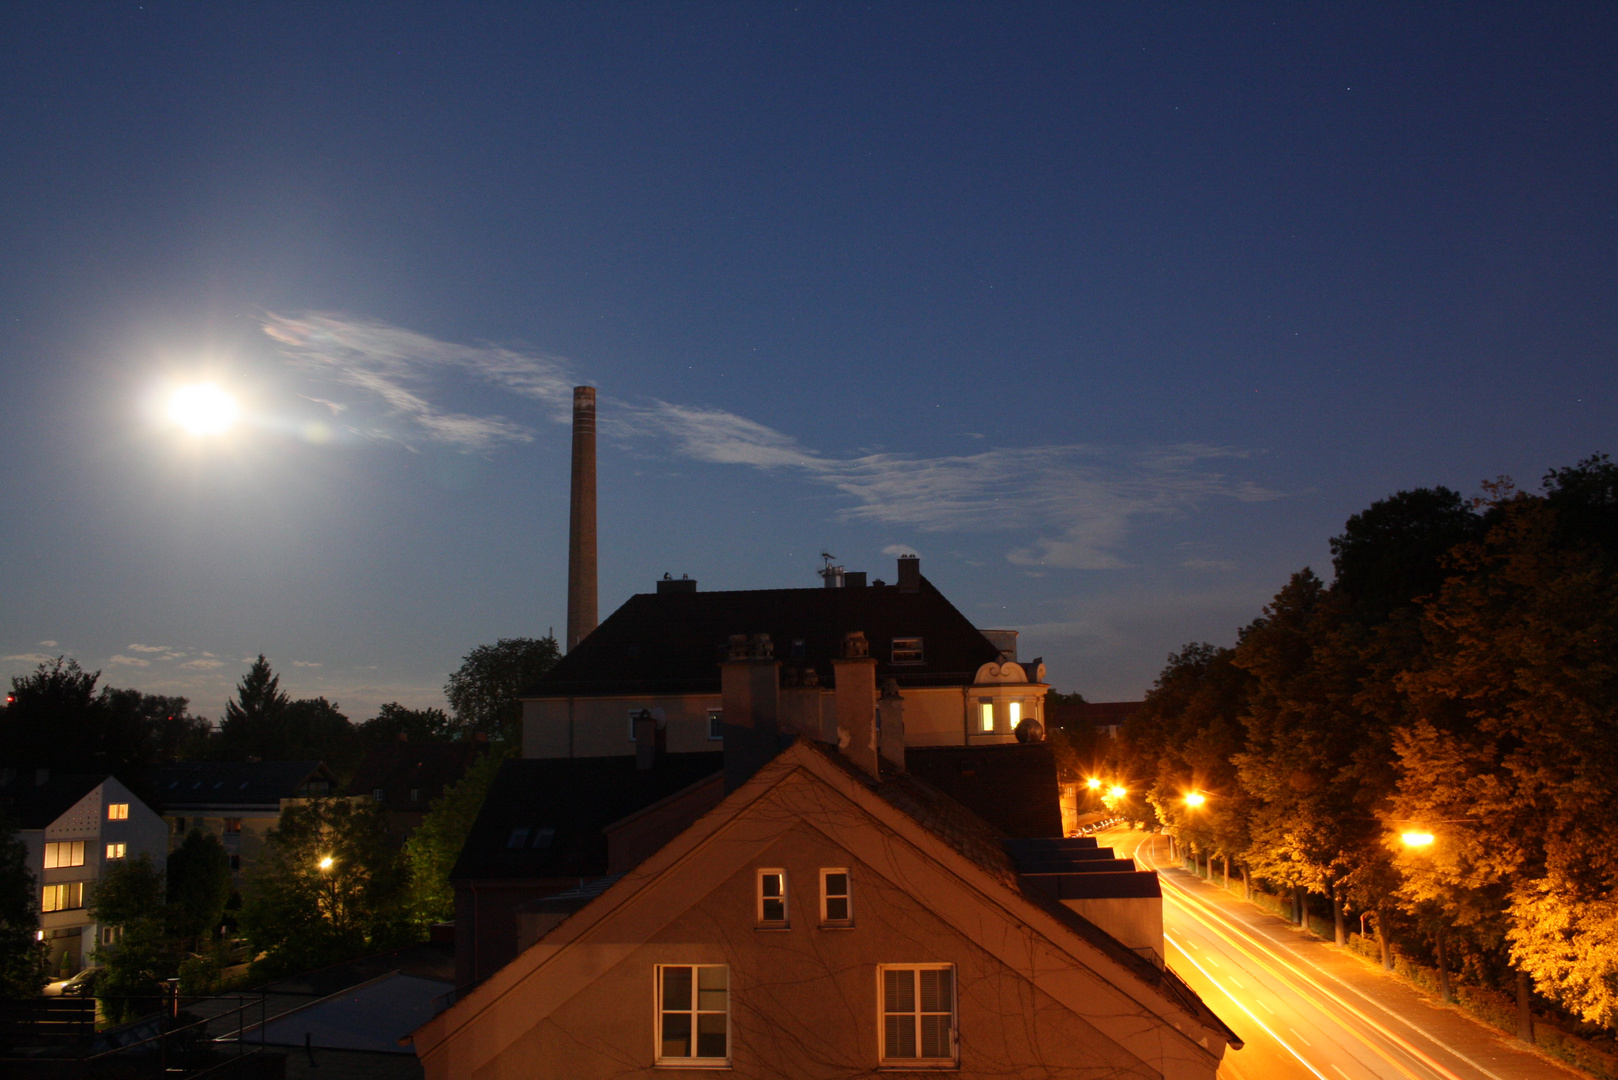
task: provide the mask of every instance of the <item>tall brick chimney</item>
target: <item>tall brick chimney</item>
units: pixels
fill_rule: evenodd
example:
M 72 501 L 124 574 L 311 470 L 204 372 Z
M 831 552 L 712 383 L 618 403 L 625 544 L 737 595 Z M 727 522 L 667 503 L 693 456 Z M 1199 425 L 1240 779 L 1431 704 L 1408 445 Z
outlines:
M 569 652 L 598 625 L 597 585 L 596 434 L 596 391 L 594 387 L 581 386 L 574 389 L 566 648 Z

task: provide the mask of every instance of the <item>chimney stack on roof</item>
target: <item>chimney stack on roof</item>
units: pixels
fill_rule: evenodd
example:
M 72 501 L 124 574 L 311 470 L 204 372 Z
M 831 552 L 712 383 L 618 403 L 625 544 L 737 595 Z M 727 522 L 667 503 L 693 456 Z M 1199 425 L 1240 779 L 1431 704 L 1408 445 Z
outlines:
M 920 586 L 919 555 L 899 555 L 897 562 L 898 575 L 897 586 L 900 593 L 914 593 L 919 591 Z
M 594 387 L 581 386 L 574 389 L 568 583 L 567 635 L 566 648 L 569 652 L 598 625 L 597 587 L 596 437 L 596 391 Z

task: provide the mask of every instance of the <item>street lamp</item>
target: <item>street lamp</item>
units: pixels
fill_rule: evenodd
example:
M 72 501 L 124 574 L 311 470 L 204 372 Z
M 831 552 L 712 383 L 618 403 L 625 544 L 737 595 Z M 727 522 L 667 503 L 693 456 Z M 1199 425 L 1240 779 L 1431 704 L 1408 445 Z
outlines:
M 322 871 L 329 870 L 332 868 L 334 861 L 331 856 L 325 856 L 319 860 L 318 866 Z
M 1087 780 L 1087 787 L 1091 790 L 1099 790 L 1102 786 L 1102 781 L 1098 778 L 1092 777 Z
M 1401 839 L 1406 846 L 1413 849 L 1423 848 L 1431 845 L 1435 838 L 1432 833 L 1420 831 L 1406 831 L 1401 834 Z
M 1184 802 L 1187 807 L 1194 809 L 1203 806 L 1206 802 L 1206 796 L 1196 791 L 1192 791 L 1184 796 Z
M 1120 786 L 1114 786 L 1109 789 L 1108 796 L 1114 799 L 1121 799 L 1127 796 L 1129 793 L 1127 788 Z

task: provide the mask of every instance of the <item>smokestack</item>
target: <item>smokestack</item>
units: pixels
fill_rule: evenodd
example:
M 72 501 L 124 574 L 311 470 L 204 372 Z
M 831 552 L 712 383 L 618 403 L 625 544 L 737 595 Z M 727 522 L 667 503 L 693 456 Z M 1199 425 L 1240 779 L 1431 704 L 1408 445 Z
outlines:
M 574 390 L 566 649 L 570 651 L 598 625 L 596 495 L 596 389 L 581 385 Z

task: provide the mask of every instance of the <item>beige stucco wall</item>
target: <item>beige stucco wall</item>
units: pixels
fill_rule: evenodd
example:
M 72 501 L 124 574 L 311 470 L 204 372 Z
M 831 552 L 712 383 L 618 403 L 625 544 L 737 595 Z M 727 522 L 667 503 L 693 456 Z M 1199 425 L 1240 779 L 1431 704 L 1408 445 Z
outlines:
M 708 710 L 722 707 L 719 693 L 695 695 L 585 697 L 523 701 L 523 756 L 533 758 L 616 756 L 634 754 L 636 745 L 630 737 L 630 713 L 643 709 L 662 709 L 666 718 L 665 747 L 671 753 L 701 752 L 722 749 L 722 740 L 709 739 Z
M 644 944 L 600 942 L 586 947 L 585 965 L 599 967 L 599 975 L 474 1073 L 479 1080 L 543 1077 L 602 1078 L 655 1073 L 654 967 L 661 963 L 726 964 L 730 970 L 731 1076 L 844 1077 L 877 1071 L 879 1053 L 877 964 L 947 962 L 956 965 L 960 1076 L 1155 1077 L 1160 1074 L 1009 968 L 917 899 L 884 883 L 881 877 L 812 827 L 800 823 L 719 882 L 691 908 L 669 920 Z M 820 867 L 847 867 L 851 871 L 855 925 L 845 930 L 818 927 Z M 754 929 L 756 869 L 781 866 L 788 873 L 789 930 Z M 428 1077 L 448 1076 L 437 1062 L 428 1062 Z

